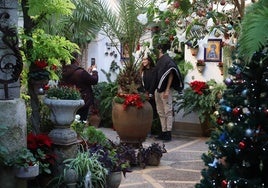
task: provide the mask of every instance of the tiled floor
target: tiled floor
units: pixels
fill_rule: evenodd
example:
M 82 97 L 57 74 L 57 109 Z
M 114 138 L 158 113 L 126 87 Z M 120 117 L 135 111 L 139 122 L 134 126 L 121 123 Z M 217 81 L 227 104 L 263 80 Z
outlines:
M 124 176 L 120 185 L 120 188 L 193 188 L 199 181 L 201 177 L 200 171 L 204 168 L 204 164 L 201 158 L 202 153 L 207 152 L 207 146 L 205 143 L 207 140 L 207 138 L 199 137 L 179 137 L 173 136 L 172 141 L 165 143 L 165 148 L 167 149 L 167 153 L 164 153 L 159 166 L 154 167 L 152 166 L 148 166 L 144 169 L 139 167 L 135 167 L 131 173 L 127 173 L 125 178 Z M 110 139 L 120 141 L 115 131 L 111 129 L 104 128 L 100 128 Z M 147 138 L 143 145 L 148 146 L 153 142 L 162 142 L 156 140 L 153 138 Z

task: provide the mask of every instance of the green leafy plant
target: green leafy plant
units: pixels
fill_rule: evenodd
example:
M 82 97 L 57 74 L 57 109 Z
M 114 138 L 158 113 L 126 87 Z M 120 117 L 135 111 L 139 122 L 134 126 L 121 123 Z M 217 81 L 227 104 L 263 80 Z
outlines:
M 112 127 L 112 105 L 114 96 L 116 95 L 118 90 L 118 86 L 116 82 L 101 82 L 94 86 L 93 89 L 95 98 L 97 102 L 95 103 L 97 104 L 96 107 L 98 110 L 100 114 L 101 120 L 101 125 L 105 127 Z
M 49 88 L 46 92 L 46 97 L 53 99 L 71 100 L 77 100 L 81 99 L 81 95 L 79 91 L 76 87 L 67 86 L 63 85 L 59 85 L 61 86 L 53 87 Z
M 38 163 L 34 155 L 30 150 L 25 147 L 24 147 L 12 154 L 12 157 L 11 157 L 5 161 L 5 165 L 10 166 L 19 167 L 23 167 L 28 168 L 26 167 L 32 166 Z
M 122 172 L 124 176 L 125 176 L 127 172 L 131 172 L 130 159 L 129 154 L 132 150 L 132 155 L 136 156 L 135 155 L 135 149 L 131 147 L 127 147 L 121 144 L 117 144 L 109 140 L 109 144 L 107 145 L 96 144 L 89 147 L 89 153 L 93 154 L 98 156 L 98 159 L 103 166 L 108 170 L 109 174 L 113 172 Z
M 28 79 L 39 80 L 47 79 L 58 80 L 59 78 L 57 73 L 61 68 L 63 62 L 67 64 L 71 62 L 73 52 L 79 52 L 79 48 L 77 44 L 71 42 L 63 37 L 55 35 L 46 34 L 42 29 L 38 29 L 33 32 L 32 38 L 28 36 L 21 34 L 22 46 L 22 52 L 25 52 L 27 47 L 26 43 L 30 40 L 32 42 L 33 48 L 28 50 L 30 51 L 27 53 L 31 54 L 25 61 L 28 65 L 26 70 L 28 73 Z
M 67 169 L 74 169 L 78 176 L 78 185 L 79 187 L 83 187 L 84 181 L 84 179 L 86 175 L 90 170 L 91 174 L 91 179 L 93 187 L 95 187 L 104 188 L 106 184 L 106 178 L 108 174 L 108 170 L 102 166 L 102 165 L 99 161 L 97 155 L 91 155 L 90 157 L 88 152 L 78 152 L 78 153 L 75 158 L 66 159 L 64 162 L 65 166 L 64 173 L 66 173 Z

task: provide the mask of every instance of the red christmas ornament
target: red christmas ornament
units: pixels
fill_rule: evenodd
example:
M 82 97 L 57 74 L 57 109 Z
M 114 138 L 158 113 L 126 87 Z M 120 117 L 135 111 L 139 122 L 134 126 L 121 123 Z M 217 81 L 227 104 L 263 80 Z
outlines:
M 241 143 L 240 141 L 238 147 L 241 149 L 245 149 L 246 145 L 245 142 L 241 141 Z
M 221 188 L 227 188 L 227 184 L 228 184 L 227 180 L 222 180 L 221 184 Z
M 232 112 L 234 114 L 232 115 L 238 116 L 240 113 L 241 109 L 239 107 L 235 107 Z
M 223 125 L 224 122 L 222 118 L 220 117 L 218 118 L 217 119 L 217 124 L 222 125 Z

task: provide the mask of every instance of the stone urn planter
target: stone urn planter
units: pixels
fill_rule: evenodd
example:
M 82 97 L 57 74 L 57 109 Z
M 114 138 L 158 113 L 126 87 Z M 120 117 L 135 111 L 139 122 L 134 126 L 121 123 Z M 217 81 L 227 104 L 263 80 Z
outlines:
M 137 108 L 134 106 L 128 106 L 125 110 L 123 104 L 118 104 L 120 103 L 113 102 L 112 113 L 112 119 L 114 128 L 118 134 L 122 143 L 133 144 L 135 147 L 135 145 L 139 145 L 143 142 L 144 142 L 147 136 L 151 129 L 153 117 L 153 111 L 151 106 L 149 102 L 145 101 L 142 108 Z
M 78 100 L 67 100 L 55 99 L 45 98 L 44 100 L 44 104 L 46 104 L 50 109 L 51 110 L 50 119 L 55 125 L 55 129 L 52 130 L 49 134 L 49 136 L 52 140 L 54 144 L 63 145 L 69 145 L 69 144 L 77 142 L 77 135 L 75 131 L 71 129 L 70 130 L 70 126 L 74 120 L 77 110 L 84 105 L 84 101 L 82 99 Z
M 50 120 L 55 124 L 57 128 L 69 126 L 74 121 L 77 110 L 84 105 L 84 100 L 71 100 L 53 99 L 45 98 L 44 100 L 44 104 L 45 104 L 51 109 Z

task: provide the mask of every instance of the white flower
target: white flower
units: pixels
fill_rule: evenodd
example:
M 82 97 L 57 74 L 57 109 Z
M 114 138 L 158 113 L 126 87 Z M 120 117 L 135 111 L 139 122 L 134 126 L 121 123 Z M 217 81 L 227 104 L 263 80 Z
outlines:
M 199 46 L 203 46 L 205 48 L 209 47 L 208 46 L 208 35 L 206 35 L 203 39 L 199 40 L 198 39 L 198 44 Z
M 179 41 L 182 42 L 186 42 L 187 41 L 186 36 L 186 31 L 182 33 L 179 33 L 179 30 L 176 35 Z
M 158 8 L 159 10 L 163 12 L 166 11 L 167 11 L 168 7 L 168 3 L 166 2 L 162 3 L 161 3 Z
M 147 14 L 145 13 L 143 14 L 139 14 L 137 17 L 138 21 L 143 25 L 147 24 L 148 22 Z
M 174 51 L 169 51 L 169 49 L 167 52 L 170 57 L 173 58 L 176 56 L 176 53 L 172 52 Z
M 58 81 L 56 80 L 49 80 L 48 85 L 50 87 L 57 87 L 58 85 Z
M 76 114 L 78 115 L 75 115 L 75 121 L 80 122 L 80 115 Z

